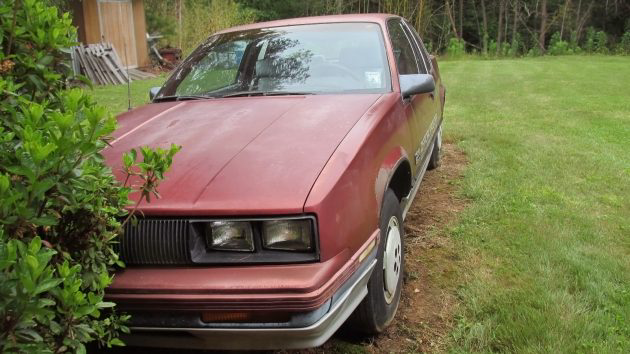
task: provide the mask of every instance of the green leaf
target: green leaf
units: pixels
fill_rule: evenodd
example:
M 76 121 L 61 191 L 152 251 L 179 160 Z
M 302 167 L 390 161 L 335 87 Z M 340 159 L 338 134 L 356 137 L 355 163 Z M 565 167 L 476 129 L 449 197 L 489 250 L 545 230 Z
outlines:
M 58 221 L 57 217 L 50 215 L 46 215 L 48 216 L 43 216 L 32 220 L 33 223 L 40 226 L 52 226 L 57 225 Z
M 25 260 L 32 273 L 36 273 L 39 267 L 39 263 L 36 257 L 32 255 L 28 254 L 30 255 L 26 255 Z
M 9 179 L 6 175 L 2 174 L 0 174 L 0 193 L 3 193 L 8 190 L 10 183 Z
M 76 354 L 86 354 L 86 349 L 84 345 L 80 343 L 79 343 L 76 349 Z
M 60 284 L 63 281 L 60 279 L 47 279 L 37 285 L 34 294 L 37 294 L 45 292 Z
M 112 302 L 101 302 L 97 304 L 97 308 L 101 309 L 104 308 L 110 308 L 115 307 L 116 304 Z
M 125 343 L 121 340 L 118 338 L 113 338 L 107 343 L 111 346 L 125 346 Z
M 130 154 L 126 153 L 124 154 L 123 155 L 123 161 L 124 167 L 129 168 L 134 163 L 133 158 Z

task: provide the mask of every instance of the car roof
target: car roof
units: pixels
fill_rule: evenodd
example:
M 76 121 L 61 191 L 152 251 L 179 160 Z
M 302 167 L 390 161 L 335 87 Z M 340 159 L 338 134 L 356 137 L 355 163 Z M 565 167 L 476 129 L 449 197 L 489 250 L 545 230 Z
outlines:
M 370 13 L 366 14 L 356 14 L 334 15 L 321 16 L 303 17 L 279 20 L 255 23 L 233 27 L 219 31 L 217 34 L 248 30 L 276 27 L 311 24 L 332 23 L 355 22 L 370 22 L 384 24 L 389 18 L 396 17 L 401 17 L 397 15 L 381 13 Z

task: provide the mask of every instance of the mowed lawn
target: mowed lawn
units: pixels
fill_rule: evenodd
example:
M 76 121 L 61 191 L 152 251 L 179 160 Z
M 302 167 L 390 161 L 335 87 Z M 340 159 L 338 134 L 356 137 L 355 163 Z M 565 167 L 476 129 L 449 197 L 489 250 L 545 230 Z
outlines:
M 459 302 L 452 332 L 446 339 L 451 351 L 570 352 L 630 352 L 630 57 L 572 56 L 530 59 L 441 61 L 440 67 L 447 90 L 444 128 L 446 136 L 467 153 L 470 164 L 460 185 L 460 192 L 471 201 L 449 232 L 460 255 L 460 260 L 444 259 L 444 262 L 458 262 L 459 274 L 456 278 Z M 126 111 L 126 86 L 96 88 L 97 99 L 115 111 Z M 134 106 L 148 99 L 148 88 L 165 80 L 159 79 L 133 83 Z
M 630 57 L 573 56 L 514 60 L 487 61 L 475 60 L 441 62 L 441 69 L 447 89 L 445 116 L 445 133 L 469 155 L 470 165 L 461 184 L 461 192 L 472 201 L 450 233 L 465 259 L 458 296 L 461 302 L 452 339 L 453 351 L 582 352 L 630 352 Z
M 104 86 L 94 86 L 92 92 L 99 104 L 106 106 L 111 113 L 118 114 L 127 111 L 129 106 L 128 93 L 128 89 L 127 85 L 108 85 Z M 149 89 L 157 86 L 161 86 L 166 79 L 165 74 L 152 79 L 132 81 L 130 85 L 131 99 L 132 108 L 145 104 L 149 101 Z

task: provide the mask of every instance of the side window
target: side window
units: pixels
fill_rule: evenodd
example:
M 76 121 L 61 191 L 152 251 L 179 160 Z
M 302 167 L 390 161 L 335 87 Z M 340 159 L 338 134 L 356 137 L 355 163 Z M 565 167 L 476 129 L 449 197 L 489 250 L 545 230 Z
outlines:
M 400 22 L 396 20 L 392 20 L 388 22 L 388 30 L 391 41 L 399 75 L 416 74 L 420 73 L 416 60 L 415 54 L 409 39 Z
M 429 73 L 432 69 L 432 64 L 430 56 L 425 48 L 425 47 L 422 41 L 421 40 L 419 41 L 421 53 L 424 59 L 426 64 L 427 70 Z
M 407 23 L 406 22 L 406 26 L 409 31 L 414 39 L 416 44 L 417 44 L 416 48 L 419 48 L 420 53 L 419 54 L 425 70 L 424 73 L 428 73 L 432 70 L 432 66 L 429 55 L 425 48 L 423 43 L 414 27 Z

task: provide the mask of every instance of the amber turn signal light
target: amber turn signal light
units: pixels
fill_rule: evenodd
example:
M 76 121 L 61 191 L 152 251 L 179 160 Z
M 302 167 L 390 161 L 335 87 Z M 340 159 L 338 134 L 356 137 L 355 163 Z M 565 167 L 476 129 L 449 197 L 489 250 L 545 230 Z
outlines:
M 275 312 L 240 312 L 236 311 L 232 312 L 222 311 L 206 311 L 201 313 L 201 318 L 203 322 L 208 323 L 280 323 L 289 322 L 291 319 L 291 313 Z

